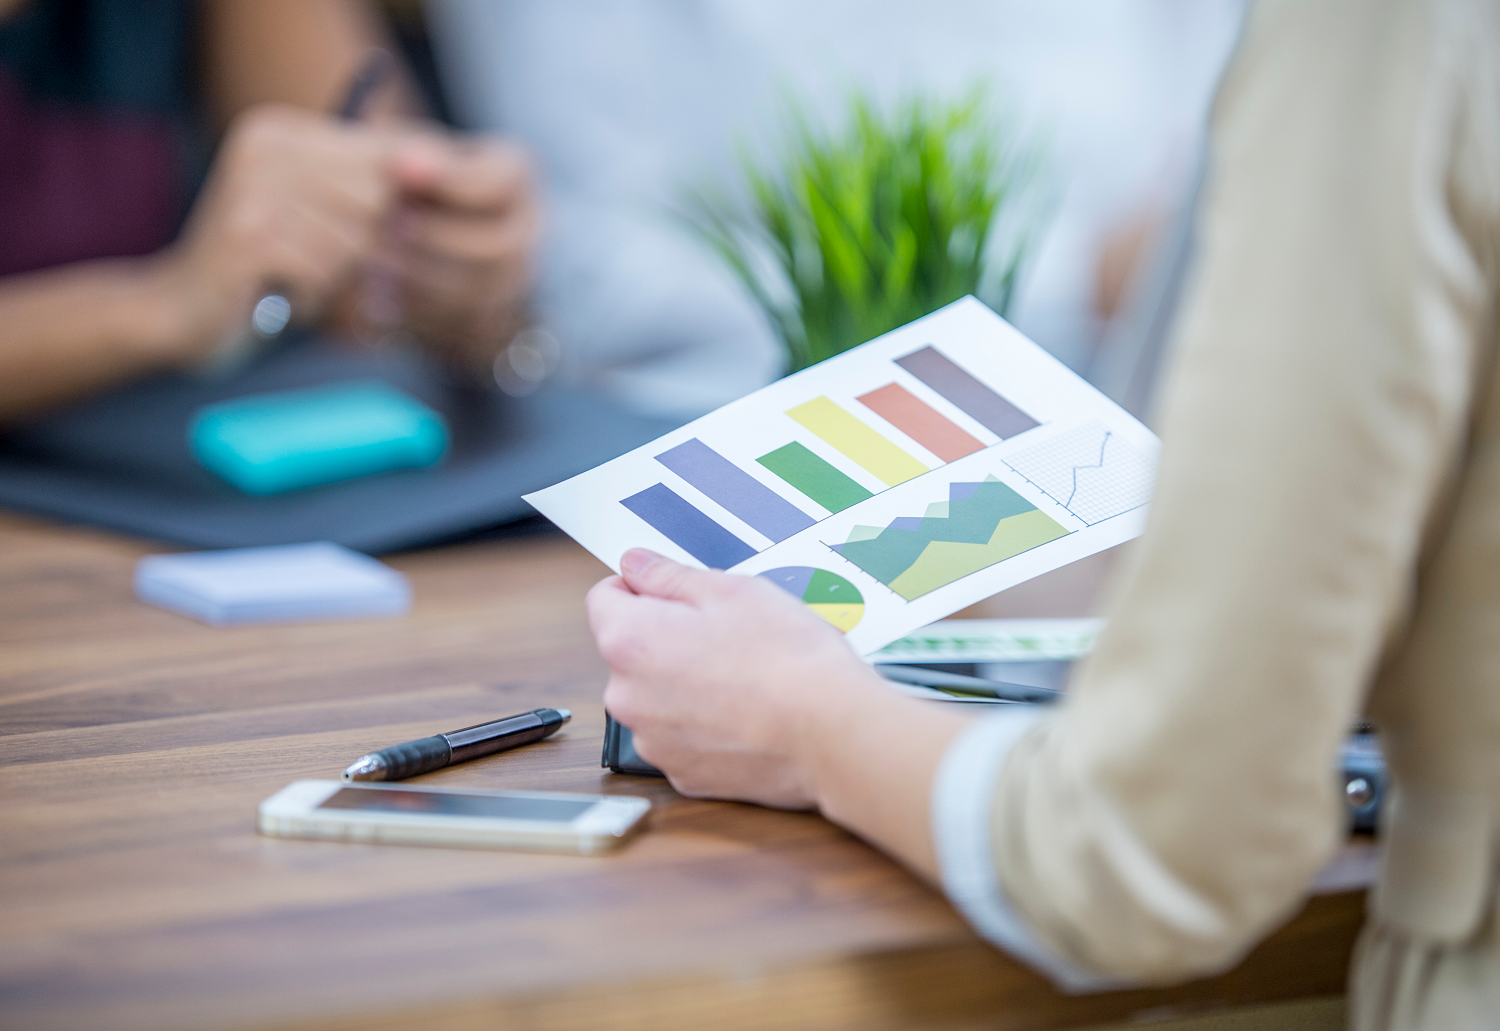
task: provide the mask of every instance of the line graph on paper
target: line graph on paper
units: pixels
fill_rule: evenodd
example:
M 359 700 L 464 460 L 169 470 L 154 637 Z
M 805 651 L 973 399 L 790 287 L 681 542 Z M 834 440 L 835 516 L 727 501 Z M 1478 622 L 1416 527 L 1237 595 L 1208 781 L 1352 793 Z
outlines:
M 1150 500 L 1155 474 L 1154 462 L 1101 423 L 1093 421 L 1003 459 L 1007 465 L 1087 525 L 1093 525 L 1146 504 Z

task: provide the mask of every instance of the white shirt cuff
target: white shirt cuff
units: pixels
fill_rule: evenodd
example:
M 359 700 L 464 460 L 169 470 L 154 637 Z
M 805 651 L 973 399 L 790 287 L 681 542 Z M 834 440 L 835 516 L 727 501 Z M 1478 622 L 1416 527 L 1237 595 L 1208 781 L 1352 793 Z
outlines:
M 1049 977 L 1062 991 L 1081 993 L 1124 987 L 1124 983 L 1089 972 L 1059 955 L 1041 941 L 1014 910 L 1001 889 L 992 842 L 993 799 L 999 775 L 1015 744 L 1048 713 L 1034 705 L 999 705 L 994 712 L 974 722 L 957 737 L 945 753 L 933 785 L 932 807 L 934 839 L 944 890 L 951 902 L 982 937 Z

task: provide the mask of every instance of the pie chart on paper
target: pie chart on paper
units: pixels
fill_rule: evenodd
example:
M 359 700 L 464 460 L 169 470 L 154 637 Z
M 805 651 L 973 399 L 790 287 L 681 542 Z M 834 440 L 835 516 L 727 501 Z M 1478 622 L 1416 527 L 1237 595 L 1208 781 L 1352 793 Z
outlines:
M 787 566 L 766 571 L 757 575 L 771 581 L 804 601 L 812 610 L 829 623 L 846 633 L 858 624 L 863 615 L 865 607 L 863 597 L 852 583 L 843 577 L 826 570 L 805 566 Z

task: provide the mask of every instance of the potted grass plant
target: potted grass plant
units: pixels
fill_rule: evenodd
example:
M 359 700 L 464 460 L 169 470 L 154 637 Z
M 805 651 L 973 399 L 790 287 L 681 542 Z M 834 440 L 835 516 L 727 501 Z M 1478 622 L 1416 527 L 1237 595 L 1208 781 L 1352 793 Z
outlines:
M 789 372 L 804 368 L 908 322 L 972 292 L 1004 315 L 1037 228 L 1039 150 L 1005 129 L 992 112 L 984 92 L 976 90 L 957 101 L 914 95 L 884 111 L 864 95 L 851 99 L 848 124 L 838 132 L 819 132 L 806 117 L 794 114 L 780 166 L 764 167 L 742 152 L 740 189 L 695 189 L 688 192 L 684 213 L 690 226 L 719 255 L 764 312 L 786 349 Z

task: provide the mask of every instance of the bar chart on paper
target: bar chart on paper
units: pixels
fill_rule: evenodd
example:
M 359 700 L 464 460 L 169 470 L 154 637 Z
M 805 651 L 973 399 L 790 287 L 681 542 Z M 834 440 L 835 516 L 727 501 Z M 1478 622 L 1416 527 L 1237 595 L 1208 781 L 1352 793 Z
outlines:
M 969 298 L 860 347 L 779 381 L 603 466 L 530 496 L 531 503 L 611 566 L 628 547 L 647 546 L 684 562 L 767 578 L 800 598 L 863 650 L 873 649 L 979 598 L 1135 535 L 1150 492 L 1155 439 L 1145 428 L 978 303 Z
M 654 456 L 656 461 L 771 542 L 775 544 L 815 524 L 818 520 L 695 436 Z M 895 487 L 932 470 L 899 444 L 827 396 L 816 396 L 784 411 L 784 415 L 885 487 Z M 710 568 L 730 568 L 758 551 L 752 545 L 718 523 L 662 482 L 620 500 L 628 509 Z M 859 404 L 921 445 L 945 464 L 982 450 L 986 445 L 898 382 L 891 382 L 854 398 Z M 910 371 L 962 411 L 972 414 L 993 432 L 998 428 L 1012 434 L 1035 427 L 1039 423 L 929 345 L 892 363 Z M 874 496 L 873 492 L 795 439 L 756 458 L 757 464 L 817 505 L 835 514 Z

